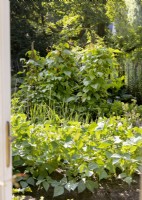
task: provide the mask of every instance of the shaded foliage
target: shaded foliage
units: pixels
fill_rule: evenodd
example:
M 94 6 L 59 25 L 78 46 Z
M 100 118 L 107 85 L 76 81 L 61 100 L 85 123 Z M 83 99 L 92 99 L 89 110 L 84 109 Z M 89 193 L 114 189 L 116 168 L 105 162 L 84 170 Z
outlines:
M 97 38 L 96 34 L 102 37 L 105 35 L 105 29 L 108 23 L 108 19 L 105 13 L 105 0 L 101 1 L 81 1 L 83 0 L 75 1 L 54 1 L 56 0 L 49 1 L 45 1 L 41 0 L 37 1 L 28 1 L 24 0 L 19 2 L 18 0 L 11 0 L 11 28 L 12 54 L 12 58 L 16 58 L 18 53 L 18 57 L 24 56 L 24 55 L 30 48 L 32 41 L 35 41 L 35 47 L 37 51 L 40 51 L 41 55 L 46 56 L 46 48 L 50 47 L 63 41 L 68 41 L 74 44 L 74 40 L 79 45 L 85 46 L 87 42 L 96 42 Z

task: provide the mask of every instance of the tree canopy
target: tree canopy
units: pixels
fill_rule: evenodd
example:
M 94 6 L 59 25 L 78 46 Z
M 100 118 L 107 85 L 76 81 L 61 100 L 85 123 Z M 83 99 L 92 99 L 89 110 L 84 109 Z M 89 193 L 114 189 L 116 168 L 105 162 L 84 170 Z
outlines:
M 87 44 L 91 43 L 95 44 L 100 38 L 109 46 L 112 46 L 119 49 L 124 51 L 129 52 L 133 51 L 134 49 L 141 48 L 142 42 L 141 32 L 142 26 L 142 16 L 141 12 L 142 8 L 142 1 L 138 0 L 132 0 L 128 2 L 128 0 L 118 0 L 120 1 L 112 0 L 89 0 L 50 0 L 46 1 L 42 0 L 24 0 L 20 1 L 16 0 L 11 0 L 11 47 L 12 59 L 18 59 L 25 56 L 25 54 L 31 47 L 32 42 L 34 41 L 34 46 L 37 51 L 39 51 L 42 56 L 45 56 L 51 49 L 56 47 L 59 43 L 64 42 L 68 42 L 72 46 L 79 46 L 84 48 Z M 113 22 L 115 24 L 116 30 L 116 34 L 114 35 L 109 32 L 108 25 Z
M 88 1 L 76 0 L 69 1 L 65 0 L 59 1 L 55 0 L 49 1 L 37 0 L 39 1 L 28 1 L 24 0 L 19 2 L 18 0 L 11 0 L 11 28 L 12 50 L 12 56 L 16 56 L 17 52 L 21 55 L 27 51 L 30 47 L 31 42 L 35 40 L 35 48 L 42 53 L 45 54 L 47 47 L 52 46 L 60 42 L 65 41 L 72 42 L 80 46 L 84 46 L 88 42 L 94 43 L 98 37 L 96 36 L 103 37 L 106 35 L 106 29 L 108 25 L 109 20 L 106 14 L 106 0 L 97 1 L 97 0 Z

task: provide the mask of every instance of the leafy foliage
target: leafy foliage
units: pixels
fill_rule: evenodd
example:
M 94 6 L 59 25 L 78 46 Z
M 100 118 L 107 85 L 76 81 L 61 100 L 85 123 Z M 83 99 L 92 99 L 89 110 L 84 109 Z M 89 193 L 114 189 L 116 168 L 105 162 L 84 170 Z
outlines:
M 91 113 L 95 110 L 98 110 L 98 114 L 100 112 L 105 113 L 103 107 L 108 107 L 107 102 L 107 100 L 112 98 L 111 93 L 113 93 L 117 94 L 117 91 L 122 87 L 123 83 L 123 80 L 124 76 L 119 78 L 118 73 L 118 69 L 119 67 L 114 55 L 115 50 L 103 47 L 98 46 L 98 47 L 90 49 L 83 53 L 82 63 L 82 67 L 80 69 L 83 78 L 82 82 L 83 86 L 82 90 L 78 93 L 78 96 L 81 96 L 83 102 L 87 103 L 87 107 Z
M 98 35 L 102 37 L 105 35 L 105 29 L 107 26 L 108 18 L 105 14 L 105 7 L 106 1 L 102 0 L 102 1 L 93 0 L 95 1 L 83 1 L 79 0 L 67 1 L 63 0 L 61 1 L 49 0 L 51 1 L 37 0 L 39 1 L 29 0 L 30 1 L 24 0 L 19 2 L 18 0 L 11 0 L 11 29 L 12 51 L 12 58 L 17 57 L 17 52 L 21 58 L 27 52 L 31 45 L 32 41 L 35 41 L 35 48 L 40 51 L 42 56 L 46 54 L 46 50 L 61 42 L 67 42 L 76 43 L 80 46 L 85 46 L 89 42 L 96 42 Z
M 13 135 L 15 139 L 13 143 L 13 167 L 14 173 L 25 173 L 29 176 L 19 177 L 17 180 L 22 188 L 35 187 L 44 188 L 47 193 L 52 186 L 54 190 L 54 197 L 61 195 L 67 190 L 70 192 L 76 190 L 80 193 L 87 189 L 92 192 L 99 187 L 101 180 L 115 178 L 123 180 L 129 184 L 132 182 L 133 174 L 139 171 L 141 164 L 142 128 L 140 127 L 142 112 L 141 106 L 137 106 L 134 100 L 128 104 L 122 103 L 121 100 L 126 101 L 132 97 L 131 95 L 123 94 L 120 91 L 124 83 L 124 70 L 128 74 L 125 69 L 129 68 L 129 61 L 136 63 L 141 60 L 141 46 L 142 42 L 141 33 L 141 12 L 132 16 L 133 20 L 130 19 L 130 11 L 135 9 L 128 5 L 126 0 L 118 0 L 84 1 L 80 0 L 44 1 L 23 0 L 23 1 L 11 0 L 12 48 L 12 57 L 24 55 L 34 40 L 36 51 L 32 45 L 32 50 L 26 53 L 26 59 L 20 59 L 24 64 L 23 72 L 19 72 L 22 83 L 12 102 L 12 118 L 11 120 Z M 117 34 L 113 35 L 106 30 L 109 20 L 115 24 Z M 135 1 L 136 6 L 136 10 L 141 11 L 142 6 Z
M 96 116 L 96 115 L 104 112 L 105 113 L 104 109 L 109 107 L 107 100 L 113 98 L 112 93 L 118 94 L 117 93 L 123 84 L 123 77 L 119 78 L 117 70 L 119 66 L 116 59 L 114 55 L 115 50 L 100 46 L 94 46 L 90 47 L 85 50 L 77 49 L 70 49 L 69 45 L 66 43 L 56 50 L 49 53 L 45 58 L 41 57 L 35 52 L 34 59 L 29 59 L 26 63 L 24 72 L 25 76 L 24 81 L 20 87 L 21 88 L 16 95 L 24 105 L 27 113 L 29 109 L 34 103 L 44 103 L 50 107 L 55 109 L 55 111 L 59 114 L 63 113 L 62 110 L 68 109 L 68 111 L 74 115 L 76 112 L 82 115 L 86 114 L 88 110 L 91 116 Z M 32 52 L 31 51 L 27 53 L 31 56 Z
M 69 191 L 72 191 L 76 189 L 80 192 L 84 191 L 87 187 L 92 193 L 96 187 L 98 189 L 99 183 L 102 179 L 106 179 L 114 177 L 119 178 L 125 181 L 129 184 L 131 183 L 133 173 L 138 172 L 141 164 L 142 129 L 137 127 L 133 127 L 131 119 L 129 116 L 125 117 L 119 117 L 115 116 L 108 118 L 99 118 L 96 122 L 92 122 L 89 124 L 71 120 L 60 119 L 57 115 L 53 114 L 52 118 L 46 121 L 42 124 L 33 124 L 27 118 L 25 114 L 19 113 L 13 114 L 11 119 L 13 135 L 16 139 L 13 143 L 13 162 L 14 172 L 16 173 L 20 170 L 30 176 L 26 178 L 21 177 L 18 181 L 23 188 L 36 185 L 48 191 L 48 190 L 51 185 L 54 189 L 54 197 L 63 194 L 65 189 Z

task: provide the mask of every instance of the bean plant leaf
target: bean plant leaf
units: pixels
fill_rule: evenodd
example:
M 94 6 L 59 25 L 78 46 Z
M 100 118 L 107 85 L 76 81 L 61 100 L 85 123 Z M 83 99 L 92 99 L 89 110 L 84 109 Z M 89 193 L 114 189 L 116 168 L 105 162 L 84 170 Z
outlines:
M 113 158 L 121 158 L 122 156 L 118 154 L 114 154 L 110 157 Z
M 35 184 L 35 180 L 31 177 L 29 177 L 27 181 L 27 183 L 34 186 Z
M 47 181 L 44 181 L 42 184 L 45 190 L 48 191 L 50 185 L 49 184 Z
M 45 181 L 45 179 L 41 180 L 38 180 L 36 183 L 36 185 L 40 185 L 41 183 Z
M 83 81 L 84 85 L 87 86 L 90 84 L 90 81 L 84 80 Z
M 99 85 L 100 86 L 97 82 L 97 84 L 93 84 L 90 86 L 96 90 L 99 89 Z
M 64 74 L 68 76 L 69 78 L 71 76 L 71 72 L 69 71 L 64 71 Z
M 63 178 L 62 178 L 60 182 L 62 184 L 60 185 L 65 185 L 67 182 L 67 178 L 65 177 Z
M 105 124 L 103 123 L 105 122 L 99 122 L 97 128 L 96 126 L 95 131 L 102 130 L 103 130 Z
M 122 179 L 130 185 L 132 181 L 132 177 L 127 177 L 124 179 Z
M 76 181 L 76 183 L 73 181 L 68 182 L 65 186 L 65 187 L 70 193 L 71 189 L 73 191 L 77 188 L 78 184 Z
M 105 170 L 101 170 L 101 172 L 99 174 L 99 180 L 104 179 L 105 179 L 109 176 L 108 175 Z
M 104 142 L 102 143 L 98 146 L 98 148 L 103 149 L 108 148 L 106 147 L 111 146 L 111 143 Z
M 92 180 L 87 180 L 86 183 L 86 188 L 92 192 L 93 192 L 95 188 L 98 188 L 99 184 L 98 186 L 98 182 L 90 181 Z
M 86 169 L 85 174 L 87 177 L 91 177 L 94 173 L 95 172 L 87 170 Z
M 52 187 L 55 187 L 60 185 L 60 182 L 59 182 L 55 180 L 53 180 L 51 184 Z
M 114 158 L 112 162 L 113 165 L 119 163 L 120 159 L 118 158 Z
M 114 139 L 114 143 L 118 144 L 122 142 L 122 139 L 121 141 L 120 136 L 115 136 Z
M 81 180 L 78 185 L 78 193 L 79 193 L 83 192 L 86 188 L 86 186 L 83 180 Z
M 88 166 L 89 170 L 93 170 L 98 168 L 98 165 L 94 162 L 90 162 Z
M 29 184 L 25 181 L 20 181 L 20 186 L 21 184 L 22 188 L 26 188 L 28 185 Z
M 126 177 L 128 175 L 126 173 L 122 173 L 118 175 L 118 178 L 121 179 Z
M 56 186 L 54 189 L 54 197 L 56 197 L 63 194 L 64 192 L 64 187 L 62 186 Z

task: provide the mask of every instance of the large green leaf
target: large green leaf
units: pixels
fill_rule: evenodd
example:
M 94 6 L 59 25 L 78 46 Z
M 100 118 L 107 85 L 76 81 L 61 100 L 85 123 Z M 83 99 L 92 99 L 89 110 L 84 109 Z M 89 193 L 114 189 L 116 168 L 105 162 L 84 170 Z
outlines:
M 99 186 L 98 182 L 92 181 L 93 180 L 88 180 L 87 179 L 86 184 L 87 189 L 91 191 L 92 192 L 94 192 L 94 189 L 99 187 Z
M 29 184 L 25 181 L 20 181 L 20 186 L 21 184 L 22 188 L 26 188 L 28 185 Z
M 31 177 L 30 176 L 27 180 L 27 183 L 34 186 L 35 184 L 35 180 Z
M 65 177 L 60 180 L 61 185 L 63 185 L 67 184 L 67 178 Z
M 62 195 L 64 192 L 64 187 L 62 186 L 55 186 L 54 189 L 54 197 L 56 197 Z
M 122 179 L 130 185 L 132 182 L 132 177 L 125 177 L 127 178 Z
M 99 180 L 108 178 L 108 175 L 105 170 L 100 170 L 99 173 Z
M 88 165 L 89 170 L 93 170 L 98 168 L 98 165 L 94 162 L 90 162 Z
M 72 180 L 73 181 L 69 181 L 65 186 L 66 189 L 70 192 L 72 189 L 73 191 L 77 188 L 78 184 L 78 183 Z
M 42 184 L 45 190 L 48 191 L 50 185 L 49 184 L 47 181 L 44 181 Z
M 68 76 L 69 78 L 71 75 L 71 71 L 64 71 L 64 74 Z
M 78 189 L 78 193 L 79 193 L 83 192 L 86 188 L 86 186 L 83 180 L 81 180 L 80 182 L 79 180 Z

